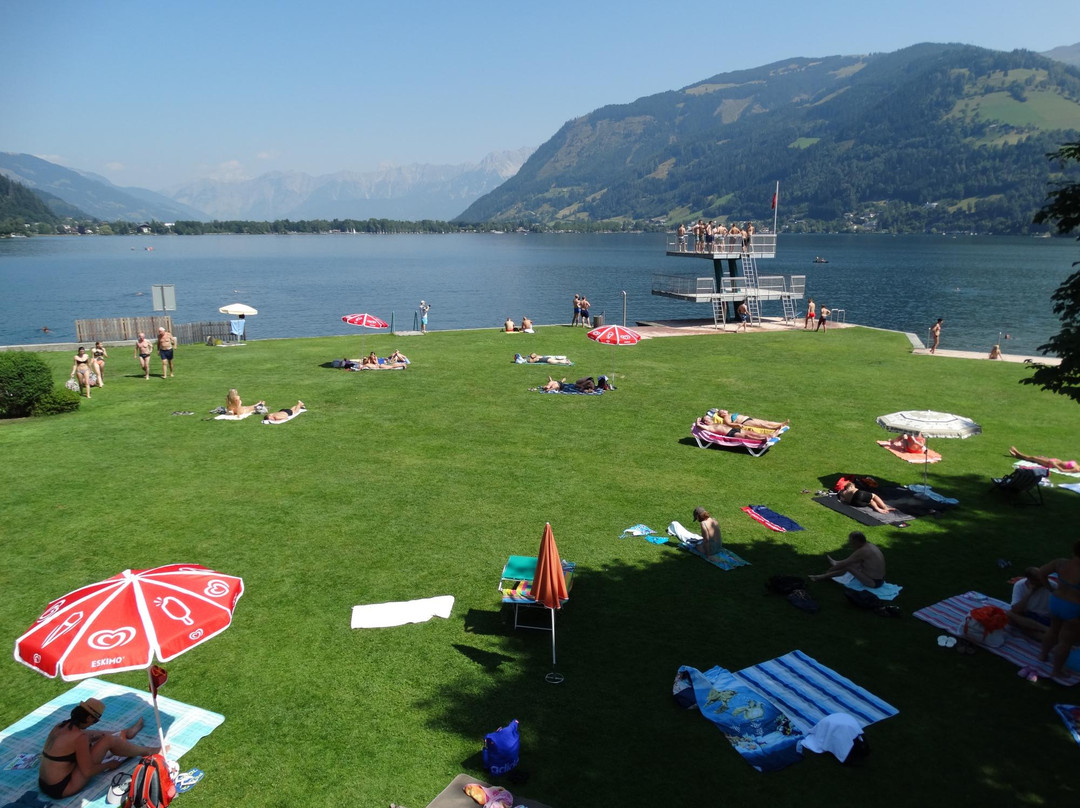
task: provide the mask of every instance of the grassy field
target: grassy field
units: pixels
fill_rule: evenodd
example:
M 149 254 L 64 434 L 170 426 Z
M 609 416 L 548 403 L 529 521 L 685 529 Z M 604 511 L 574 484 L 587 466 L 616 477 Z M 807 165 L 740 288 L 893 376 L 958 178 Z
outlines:
M 970 588 L 1008 598 L 1007 578 L 1026 565 L 1067 554 L 1080 520 L 1080 495 L 1047 490 L 1045 507 L 1017 508 L 992 496 L 987 477 L 1009 471 L 1008 446 L 1064 457 L 1080 456 L 1076 403 L 1018 384 L 1023 365 L 910 355 L 904 336 L 864 329 L 655 339 L 619 349 L 593 344 L 578 330 L 552 326 L 532 336 L 473 331 L 404 338 L 368 334 L 366 350 L 402 349 L 414 362 L 405 372 L 349 373 L 327 367 L 333 357 L 360 355 L 360 337 L 264 341 L 226 350 L 187 345 L 177 351 L 177 377 L 142 379 L 135 361 L 116 349 L 103 387 L 73 415 L 0 423 L 2 535 L 0 634 L 13 641 L 55 596 L 123 569 L 192 561 L 245 578 L 246 590 L 229 631 L 171 663 L 165 695 L 223 713 L 227 721 L 181 762 L 208 772 L 184 806 L 424 805 L 459 771 L 479 772 L 480 738 L 515 716 L 522 724 L 522 767 L 532 775 L 519 792 L 561 808 L 682 804 L 830 805 L 855 800 L 884 805 L 1065 805 L 1077 802 L 1077 748 L 1052 710 L 1054 702 L 1080 703 L 1080 693 L 1043 680 L 1030 685 L 1006 662 L 983 651 L 969 657 L 936 646 L 938 630 L 909 616 L 916 609 Z M 799 648 L 899 708 L 900 714 L 868 729 L 872 757 L 855 769 L 815 756 L 776 774 L 758 774 L 699 715 L 676 708 L 669 691 L 678 665 L 744 667 Z M 904 482 L 921 481 L 921 471 L 877 447 L 876 415 L 914 407 L 958 412 L 978 420 L 985 432 L 969 441 L 932 441 L 945 460 L 930 469 L 930 483 L 962 504 L 948 516 L 867 531 L 886 550 L 890 580 L 903 585 L 901 621 L 851 609 L 834 583 L 813 585 L 823 611 L 810 616 L 763 592 L 770 574 L 822 572 L 822 553 L 839 550 L 856 523 L 809 501 L 826 476 L 846 471 Z M 560 685 L 547 685 L 550 634 L 508 628 L 495 587 L 508 554 L 534 554 L 549 520 L 563 556 L 579 564 L 571 602 L 558 619 Z M 690 421 L 713 405 L 792 422 L 792 431 L 764 457 L 698 448 L 688 439 Z M 685 553 L 618 535 L 639 521 L 661 530 L 674 518 L 688 524 L 697 504 L 718 517 L 727 544 L 753 565 L 724 573 Z M 452 619 L 382 630 L 350 631 L 350 606 L 444 594 L 457 597 Z M 577 366 L 558 370 L 571 378 L 617 371 L 618 391 L 598 397 L 540 395 L 526 391 L 546 377 L 546 368 L 510 364 L 514 351 L 569 354 Z M 7 662 L 0 725 L 6 726 L 68 687 Z M 264 397 L 274 409 L 304 399 L 310 411 L 284 426 L 206 420 L 233 385 L 249 404 Z M 738 510 L 750 503 L 767 505 L 806 526 L 805 533 L 773 534 Z M 62 382 L 71 358 L 44 354 Z M 144 674 L 113 677 L 141 688 Z

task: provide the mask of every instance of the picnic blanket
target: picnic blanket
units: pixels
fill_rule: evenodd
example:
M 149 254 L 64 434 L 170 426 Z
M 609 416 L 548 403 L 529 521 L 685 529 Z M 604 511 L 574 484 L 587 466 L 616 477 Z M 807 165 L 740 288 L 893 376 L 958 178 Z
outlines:
M 540 388 L 529 388 L 530 391 L 535 392 L 553 394 L 591 395 L 602 395 L 604 391 L 600 389 L 596 389 L 591 391 L 581 390 L 574 385 L 566 382 L 559 390 L 547 390 Z
M 885 440 L 875 442 L 880 446 L 901 459 L 911 463 L 935 463 L 940 461 L 943 457 L 939 453 L 933 450 L 928 450 L 925 455 L 921 452 L 903 452 L 891 446 L 889 441 Z
M 1009 603 L 975 593 L 967 593 L 949 598 L 914 612 L 913 616 L 958 637 L 962 635 L 964 622 L 972 609 L 988 605 L 997 606 L 1008 611 Z M 1050 678 L 1050 663 L 1039 660 L 1040 645 L 1032 638 L 1015 629 L 1010 625 L 1004 631 L 1005 643 L 998 647 L 979 645 L 984 649 L 1009 661 L 1021 668 L 1031 668 L 1039 677 Z M 1080 671 L 1066 669 L 1062 676 L 1053 679 L 1060 684 L 1070 686 L 1080 683 Z
M 826 715 L 839 712 L 848 713 L 863 727 L 897 714 L 897 709 L 801 651 L 796 650 L 778 658 L 734 672 L 717 667 L 703 673 L 691 668 L 679 668 L 689 673 L 698 705 L 705 717 L 717 724 L 735 749 L 759 771 L 774 771 L 799 760 L 798 743 Z
M 253 410 L 240 415 L 236 415 L 228 413 L 216 415 L 214 420 L 231 420 L 235 421 L 242 420 L 253 414 Z
M 1080 706 L 1060 704 L 1056 704 L 1054 708 L 1064 722 L 1073 739 L 1080 744 Z
M 805 529 L 793 520 L 774 511 L 762 505 L 749 505 L 740 509 L 755 520 L 776 532 L 790 532 L 801 531 Z
M 1045 469 L 1052 473 L 1075 478 L 1080 478 L 1080 472 L 1067 472 L 1052 468 L 1047 469 L 1047 467 L 1028 461 L 1020 460 L 1013 463 L 1014 468 Z
M 448 595 L 407 601 L 379 603 L 353 606 L 350 627 L 354 629 L 389 627 L 425 622 L 435 617 L 449 618 L 454 602 L 454 596 Z
M 832 579 L 837 583 L 855 591 L 866 591 L 870 592 L 882 600 L 894 600 L 899 594 L 903 587 L 886 582 L 879 587 L 875 588 L 868 587 L 863 584 L 850 573 L 845 573 L 844 575 Z
M 5 806 L 16 801 L 29 790 L 44 803 L 50 803 L 57 808 L 99 808 L 106 805 L 105 799 L 112 778 L 116 772 L 131 772 L 138 761 L 133 758 L 118 769 L 97 776 L 78 794 L 59 800 L 51 800 L 40 795 L 37 789 L 38 768 L 37 760 L 49 731 L 59 722 L 68 718 L 71 708 L 91 696 L 102 700 L 106 706 L 102 729 L 110 730 L 128 726 L 142 716 L 146 726 L 137 739 L 148 744 L 155 743 L 156 727 L 150 693 L 90 677 L 82 681 L 0 732 L 0 805 Z M 170 760 L 177 760 L 225 720 L 222 715 L 159 695 L 158 704 Z M 31 762 L 27 768 L 12 768 L 18 761 Z
M 263 424 L 274 425 L 285 423 L 306 412 L 306 408 L 294 410 L 293 413 L 283 420 L 274 421 L 265 419 L 262 422 Z

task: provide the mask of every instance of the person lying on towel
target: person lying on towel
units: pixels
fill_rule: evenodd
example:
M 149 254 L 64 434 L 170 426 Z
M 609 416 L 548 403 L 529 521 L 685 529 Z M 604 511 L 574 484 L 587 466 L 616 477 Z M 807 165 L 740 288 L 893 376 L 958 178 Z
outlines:
M 778 430 L 764 430 L 750 427 L 734 426 L 713 422 L 708 415 L 698 419 L 697 424 L 702 428 L 719 436 L 749 439 L 762 442 L 778 434 Z
M 1063 460 L 1046 456 L 1028 455 L 1020 452 L 1014 447 L 1010 447 L 1010 454 L 1018 459 L 1037 464 L 1050 469 L 1070 473 L 1075 473 L 1080 472 L 1080 462 L 1073 460 Z
M 889 441 L 887 446 L 897 451 L 905 453 L 918 454 L 924 453 L 926 449 L 926 440 L 921 434 L 913 435 L 905 433 Z
M 556 364 L 569 365 L 573 363 L 563 355 L 540 355 L 532 353 L 524 357 L 525 363 L 535 364 L 536 363 Z
M 865 535 L 860 530 L 849 533 L 848 544 L 853 551 L 848 557 L 838 561 L 826 554 L 830 567 L 826 573 L 808 576 L 810 581 L 818 581 L 842 576 L 848 572 L 867 588 L 879 588 L 885 581 L 886 565 L 881 549 L 868 541 Z
M 298 400 L 296 404 L 293 408 L 284 408 L 278 411 L 266 414 L 263 421 L 277 422 L 289 420 L 296 413 L 302 411 L 306 411 L 306 406 L 302 401 Z
M 783 427 L 789 425 L 790 421 L 778 422 L 755 418 L 745 414 L 737 413 L 732 413 L 724 409 L 718 409 L 709 411 L 699 423 L 704 427 L 713 431 L 722 431 L 717 427 L 725 427 L 729 429 L 739 429 L 745 432 L 755 433 L 759 436 L 769 437 L 775 435 Z
M 869 507 L 879 513 L 886 513 L 893 512 L 897 509 L 887 506 L 878 494 L 857 488 L 853 481 L 848 481 L 838 493 L 839 500 L 855 507 Z

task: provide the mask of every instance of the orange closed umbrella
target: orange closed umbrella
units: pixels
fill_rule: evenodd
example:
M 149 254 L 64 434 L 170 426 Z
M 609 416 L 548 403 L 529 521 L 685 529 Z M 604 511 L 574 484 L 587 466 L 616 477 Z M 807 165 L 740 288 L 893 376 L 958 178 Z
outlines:
M 562 607 L 562 602 L 569 597 L 560 557 L 549 521 L 545 526 L 538 557 L 536 571 L 531 590 L 532 597 L 538 602 L 549 608 L 551 616 L 552 646 L 553 669 L 556 663 L 555 628 L 554 611 Z M 549 682 L 561 682 L 563 677 L 554 671 L 546 677 Z

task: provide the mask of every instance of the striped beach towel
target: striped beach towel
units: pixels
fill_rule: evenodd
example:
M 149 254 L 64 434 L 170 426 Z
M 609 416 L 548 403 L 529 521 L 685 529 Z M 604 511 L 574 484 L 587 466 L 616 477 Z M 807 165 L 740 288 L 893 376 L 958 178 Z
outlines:
M 1072 705 L 1058 704 L 1053 707 L 1064 722 L 1073 739 L 1080 744 L 1080 706 Z
M 708 556 L 697 550 L 690 545 L 679 542 L 668 542 L 694 555 L 723 570 L 727 571 L 738 567 L 751 565 L 750 563 L 730 550 L 723 548 Z
M 823 718 L 831 713 L 842 712 L 850 714 L 864 727 L 895 715 L 899 712 L 896 708 L 801 651 L 796 650 L 785 655 L 735 672 L 734 677 L 749 686 L 787 715 L 798 729 L 806 733 Z
M 138 737 L 139 743 L 156 744 L 156 726 L 150 693 L 90 677 L 41 706 L 0 733 L 0 806 L 17 801 L 28 790 L 37 796 L 38 756 L 51 729 L 69 716 L 71 708 L 83 700 L 92 697 L 102 700 L 107 705 L 101 728 L 108 731 L 128 726 L 142 716 L 146 726 Z M 225 720 L 222 715 L 158 695 L 158 701 L 170 760 L 177 760 Z M 97 776 L 78 794 L 50 803 L 56 808 L 104 808 L 106 796 L 114 771 Z M 138 761 L 132 758 L 116 771 L 130 773 Z
M 1009 604 L 974 592 L 952 597 L 914 612 L 913 616 L 957 636 L 962 636 L 964 622 L 972 609 L 990 605 L 1009 610 Z M 1039 677 L 1050 678 L 1050 663 L 1039 660 L 1040 646 L 1036 641 L 1009 626 L 1005 630 L 1006 642 L 999 647 L 981 646 L 985 650 L 1008 660 L 1019 667 L 1030 667 Z M 1060 684 L 1070 686 L 1080 683 L 1080 672 L 1067 669 L 1063 675 L 1053 679 Z
M 750 505 L 740 509 L 755 520 L 776 532 L 790 532 L 801 531 L 805 529 L 793 520 L 774 511 L 762 505 Z

